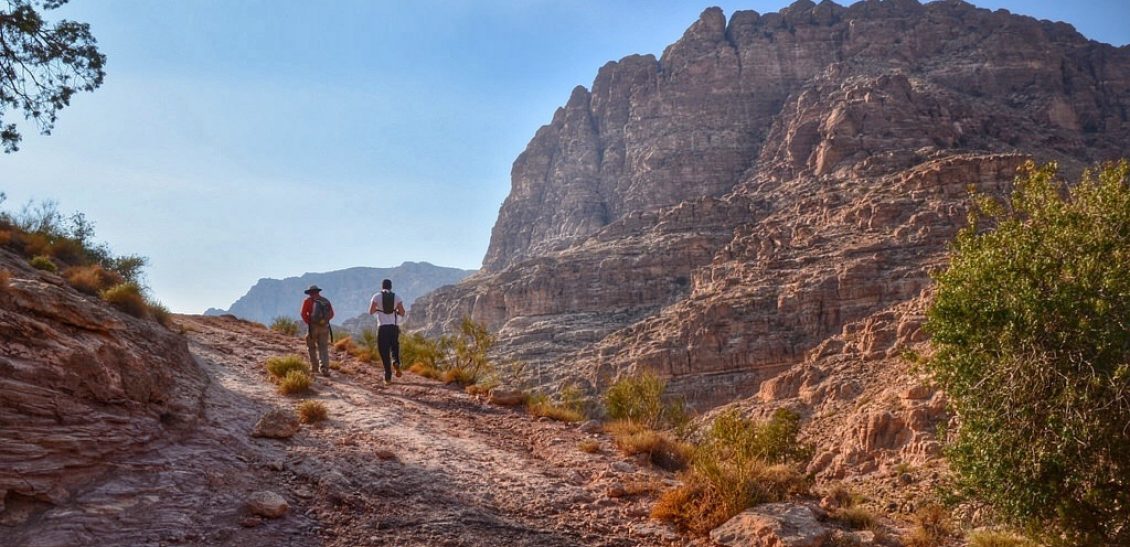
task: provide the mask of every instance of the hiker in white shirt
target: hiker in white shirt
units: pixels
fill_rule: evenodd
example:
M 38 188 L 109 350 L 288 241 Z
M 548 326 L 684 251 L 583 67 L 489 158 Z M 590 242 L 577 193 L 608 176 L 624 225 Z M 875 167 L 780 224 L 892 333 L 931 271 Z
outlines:
M 392 381 L 393 367 L 397 378 L 401 376 L 399 345 L 399 323 L 405 315 L 402 299 L 392 291 L 392 282 L 388 279 L 383 279 L 381 292 L 375 294 L 372 299 L 369 310 L 370 315 L 375 315 L 379 324 L 378 331 L 378 349 L 384 368 L 384 381 L 387 385 Z

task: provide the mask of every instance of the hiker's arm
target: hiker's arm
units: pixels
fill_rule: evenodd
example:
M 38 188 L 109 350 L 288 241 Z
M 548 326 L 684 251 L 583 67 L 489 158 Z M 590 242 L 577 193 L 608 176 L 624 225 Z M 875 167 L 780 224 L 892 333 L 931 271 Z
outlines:
M 377 311 L 378 307 L 378 305 L 375 298 L 371 301 L 368 314 L 372 315 Z
M 405 315 L 405 310 L 404 310 L 402 302 L 397 302 L 396 306 L 396 310 L 395 310 L 398 315 L 403 316 Z
M 300 315 L 304 322 L 308 324 L 310 321 L 310 317 L 312 305 L 312 301 L 308 299 L 305 299 L 301 308 Z

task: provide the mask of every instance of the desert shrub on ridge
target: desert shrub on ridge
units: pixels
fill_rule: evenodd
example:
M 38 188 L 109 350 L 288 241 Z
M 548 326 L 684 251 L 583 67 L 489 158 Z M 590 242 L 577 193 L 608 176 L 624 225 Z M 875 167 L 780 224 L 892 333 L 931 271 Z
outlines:
M 299 325 L 297 320 L 283 316 L 279 316 L 274 319 L 269 327 L 272 331 L 289 336 L 296 336 L 299 331 Z

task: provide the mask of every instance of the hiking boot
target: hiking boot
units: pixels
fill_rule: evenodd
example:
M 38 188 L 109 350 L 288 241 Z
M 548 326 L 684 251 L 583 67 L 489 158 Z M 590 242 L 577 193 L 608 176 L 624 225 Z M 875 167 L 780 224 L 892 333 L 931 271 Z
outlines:
M 392 383 L 391 379 L 387 378 L 386 378 L 384 379 L 383 380 L 383 384 L 386 385 L 386 386 L 391 384 Z
M 395 376 L 398 378 L 402 376 L 401 368 L 399 362 L 394 362 L 393 364 L 395 371 Z
M 330 376 L 330 372 L 329 368 L 322 368 L 320 372 L 321 375 L 325 377 L 329 377 Z

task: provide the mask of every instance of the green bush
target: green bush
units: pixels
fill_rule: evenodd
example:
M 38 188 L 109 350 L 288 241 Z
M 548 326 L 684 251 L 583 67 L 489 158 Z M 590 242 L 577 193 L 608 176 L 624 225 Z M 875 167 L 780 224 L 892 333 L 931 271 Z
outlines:
M 979 197 L 971 226 L 958 234 L 948 269 L 936 276 L 937 293 L 927 317 L 935 351 L 929 365 L 946 392 L 960 420 L 947 452 L 961 491 L 987 502 L 1010 522 L 1039 528 L 1072 544 L 1130 544 L 1130 437 L 1125 429 L 1130 420 L 1130 192 L 1127 181 L 1130 165 L 1124 161 L 1084 175 L 1082 182 L 1068 190 L 1056 181 L 1056 165 L 1026 165 L 1007 205 Z
M 299 331 L 299 325 L 297 320 L 283 316 L 279 316 L 273 320 L 269 328 L 271 330 L 287 336 L 296 336 Z
M 42 255 L 33 257 L 30 261 L 30 265 L 37 269 L 54 273 L 58 271 L 58 267 L 50 257 Z
M 609 418 L 616 420 L 626 420 L 644 424 L 652 428 L 679 427 L 687 421 L 687 416 L 681 400 L 668 402 L 663 399 L 667 383 L 649 370 L 638 375 L 621 378 L 607 389 L 604 396 L 605 410 Z
M 295 370 L 305 372 L 309 371 L 306 359 L 298 355 L 288 355 L 268 358 L 265 365 L 266 370 L 277 380 L 284 378 L 288 375 L 288 373 Z

